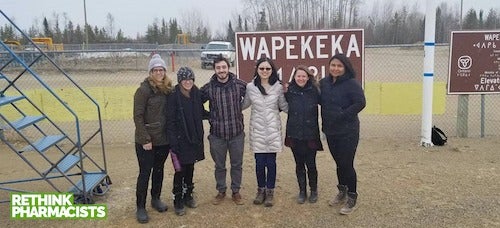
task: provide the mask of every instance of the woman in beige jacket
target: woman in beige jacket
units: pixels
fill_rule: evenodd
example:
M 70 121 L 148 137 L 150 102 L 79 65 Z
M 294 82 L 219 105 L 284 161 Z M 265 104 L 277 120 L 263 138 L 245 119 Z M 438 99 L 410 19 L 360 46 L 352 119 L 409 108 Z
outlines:
M 263 204 L 268 207 L 273 206 L 273 200 L 276 177 L 276 153 L 282 150 L 282 134 L 280 111 L 288 112 L 288 107 L 283 92 L 283 87 L 279 79 L 276 68 L 270 58 L 262 58 L 257 61 L 255 71 L 253 82 L 247 84 L 246 95 L 243 104 L 243 110 L 252 105 L 250 119 L 249 136 L 250 146 L 255 155 L 256 167 L 256 173 L 258 186 L 257 195 L 253 204 Z

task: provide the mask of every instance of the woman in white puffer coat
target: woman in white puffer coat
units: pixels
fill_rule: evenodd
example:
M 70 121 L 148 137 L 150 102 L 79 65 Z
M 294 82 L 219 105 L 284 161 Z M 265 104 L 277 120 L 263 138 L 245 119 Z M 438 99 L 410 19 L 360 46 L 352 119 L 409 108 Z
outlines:
M 288 105 L 284 96 L 283 87 L 279 79 L 276 68 L 270 58 L 263 57 L 257 61 L 254 76 L 253 82 L 247 84 L 246 95 L 243 104 L 243 110 L 251 106 L 251 111 L 249 132 L 250 148 L 254 153 L 256 164 L 256 173 L 258 188 L 254 204 L 263 204 L 267 207 L 273 206 L 273 200 L 276 177 L 276 153 L 282 151 L 282 133 L 280 111 L 288 112 Z

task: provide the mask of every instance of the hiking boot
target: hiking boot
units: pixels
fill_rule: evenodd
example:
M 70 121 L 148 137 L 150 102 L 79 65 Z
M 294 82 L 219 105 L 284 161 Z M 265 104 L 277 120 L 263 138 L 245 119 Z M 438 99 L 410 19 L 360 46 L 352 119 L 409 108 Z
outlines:
M 240 193 L 238 192 L 233 192 L 232 197 L 233 202 L 237 205 L 244 205 L 244 202 Z
M 356 208 L 356 203 L 358 194 L 354 192 L 348 192 L 347 195 L 347 200 L 345 204 L 340 210 L 340 214 L 347 215 L 352 213 Z
M 223 201 L 226 196 L 226 193 L 224 192 L 219 192 L 216 196 L 212 202 L 213 205 L 218 205 Z
M 154 198 L 156 199 L 152 199 L 151 202 L 152 207 L 158 211 L 159 212 L 164 212 L 168 210 L 168 206 L 164 203 L 158 198 Z
M 184 202 L 183 203 L 182 193 L 176 193 L 174 197 L 174 207 L 176 215 L 181 216 L 185 215 Z
M 267 207 L 272 207 L 273 205 L 274 189 L 266 189 L 265 199 L 264 201 L 264 205 Z
M 137 221 L 142 224 L 147 223 L 148 223 L 149 219 L 147 212 L 145 208 L 137 208 L 136 215 Z
M 347 193 L 348 189 L 346 185 L 337 185 L 338 190 L 339 190 L 338 194 L 333 198 L 335 199 L 330 200 L 329 203 L 330 206 L 334 206 L 339 205 L 345 202 L 347 198 Z
M 300 204 L 304 204 L 307 197 L 307 193 L 304 191 L 300 191 L 297 199 L 297 203 Z
M 318 199 L 318 194 L 317 190 L 315 191 L 311 191 L 309 198 L 309 203 L 316 203 Z
M 263 203 L 265 199 L 265 194 L 266 188 L 258 188 L 258 190 L 255 198 L 253 202 L 254 204 L 259 205 Z

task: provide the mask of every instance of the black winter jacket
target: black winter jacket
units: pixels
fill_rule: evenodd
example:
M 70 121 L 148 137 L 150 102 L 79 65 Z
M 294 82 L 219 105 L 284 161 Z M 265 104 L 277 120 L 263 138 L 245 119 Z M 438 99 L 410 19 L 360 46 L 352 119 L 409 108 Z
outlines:
M 289 107 L 288 112 L 288 117 L 286 127 L 286 136 L 294 139 L 303 140 L 319 139 L 318 109 L 318 105 L 320 101 L 320 95 L 318 90 L 309 80 L 303 88 L 293 83 L 289 86 L 287 92 L 284 94 Z
M 205 112 L 204 108 L 201 102 L 201 94 L 197 87 L 193 87 L 190 92 L 190 98 L 185 97 L 180 90 L 180 85 L 176 85 L 174 92 L 168 97 L 167 120 L 167 135 L 169 139 L 170 145 L 173 151 L 178 157 L 181 164 L 194 164 L 194 163 L 205 159 L 204 152 L 204 145 L 203 141 L 204 133 L 202 119 L 204 118 Z
M 334 84 L 332 75 L 330 75 L 320 80 L 321 100 L 322 130 L 326 135 L 342 135 L 354 133 L 359 134 L 360 128 L 358 113 L 362 111 L 366 105 L 365 95 L 359 82 L 355 80 L 351 74 L 345 74 L 345 75 L 338 77 Z

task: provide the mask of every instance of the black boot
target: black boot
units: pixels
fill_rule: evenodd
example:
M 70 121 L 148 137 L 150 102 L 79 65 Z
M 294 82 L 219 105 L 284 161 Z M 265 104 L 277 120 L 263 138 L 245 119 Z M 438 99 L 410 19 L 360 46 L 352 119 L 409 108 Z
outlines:
M 185 212 L 183 199 L 182 192 L 178 193 L 174 193 L 174 203 L 175 213 L 179 216 L 181 216 L 185 215 Z
M 168 206 L 163 202 L 161 201 L 159 196 L 153 196 L 151 200 L 151 204 L 153 208 L 157 210 L 159 212 L 164 212 L 168 210 Z
M 307 197 L 306 186 L 306 175 L 305 171 L 297 171 L 296 174 L 299 187 L 299 194 L 297 199 L 297 203 L 299 204 L 303 204 L 305 201 Z
M 190 208 L 195 208 L 197 207 L 197 203 L 193 196 L 194 183 L 193 185 L 189 185 L 186 187 L 186 191 L 183 196 L 183 200 L 185 205 Z
M 146 223 L 150 220 L 149 219 L 147 212 L 145 208 L 146 200 L 146 194 L 144 193 L 136 192 L 136 204 L 137 208 L 136 215 L 137 221 L 140 223 Z
M 340 210 L 340 214 L 347 215 L 352 213 L 356 208 L 356 204 L 358 196 L 359 195 L 355 192 L 348 192 L 347 195 L 347 199 L 346 203 Z
M 145 208 L 137 208 L 136 215 L 137 221 L 142 224 L 144 223 L 148 223 L 149 219 L 147 212 Z
M 309 199 L 310 204 L 311 203 L 316 203 L 318 199 L 317 182 L 317 170 L 309 170 L 308 172 L 310 191 L 311 191 Z

